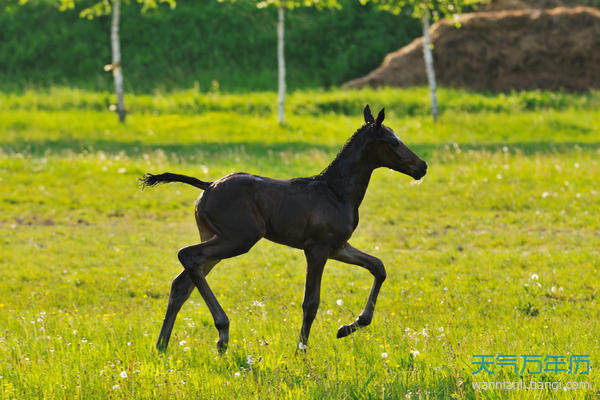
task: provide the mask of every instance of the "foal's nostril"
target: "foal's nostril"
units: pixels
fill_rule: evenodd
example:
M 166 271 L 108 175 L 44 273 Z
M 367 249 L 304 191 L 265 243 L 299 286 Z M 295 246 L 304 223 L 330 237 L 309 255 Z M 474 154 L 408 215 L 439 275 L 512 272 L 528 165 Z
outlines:
M 426 162 L 422 161 L 413 167 L 415 174 L 414 178 L 417 179 L 421 179 L 426 173 L 428 166 Z

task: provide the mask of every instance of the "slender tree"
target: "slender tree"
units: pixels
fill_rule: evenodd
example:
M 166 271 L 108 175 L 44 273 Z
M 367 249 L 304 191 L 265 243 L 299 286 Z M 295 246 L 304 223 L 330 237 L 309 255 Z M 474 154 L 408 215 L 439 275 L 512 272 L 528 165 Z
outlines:
M 121 65 L 120 41 L 119 32 L 120 8 L 120 0 L 114 0 L 112 10 L 111 37 L 112 60 L 112 64 L 105 66 L 106 71 L 113 70 L 115 91 L 117 95 L 117 112 L 121 123 L 125 123 L 125 115 L 126 115 L 124 103 L 123 75 Z
M 440 16 L 449 17 L 461 13 L 464 8 L 469 7 L 473 7 L 480 3 L 486 2 L 488 0 L 359 0 L 364 4 L 368 2 L 373 2 L 378 7 L 396 14 L 406 12 L 416 18 L 421 19 L 423 28 L 423 49 L 425 69 L 430 90 L 431 102 L 431 110 L 434 121 L 437 121 L 438 114 L 437 86 L 436 82 L 431 40 L 429 35 L 430 19 L 437 20 Z
M 284 124 L 285 104 L 285 94 L 286 90 L 285 73 L 284 29 L 285 15 L 285 8 L 279 5 L 278 10 L 277 36 L 278 38 L 277 50 L 278 68 L 278 120 L 279 124 Z
M 104 71 L 112 71 L 114 79 L 114 85 L 117 98 L 117 103 L 116 110 L 121 123 L 125 123 L 126 111 L 124 103 L 123 70 L 121 63 L 120 37 L 119 30 L 120 26 L 121 0 L 102 0 L 80 11 L 80 17 L 88 19 L 111 14 L 111 31 L 110 35 L 111 45 L 112 63 L 104 66 Z M 175 0 L 137 0 L 137 2 L 142 4 L 141 11 L 143 13 L 150 9 L 158 8 L 159 3 L 167 3 L 173 9 L 176 4 Z M 76 4 L 76 0 L 59 0 L 59 9 L 63 11 L 69 9 L 73 9 Z
M 337 0 L 262 0 L 257 3 L 257 7 L 262 9 L 271 6 L 276 7 L 278 16 L 277 29 L 277 49 L 278 71 L 278 120 L 279 124 L 283 124 L 285 120 L 286 69 L 285 64 L 285 17 L 286 11 L 301 7 L 315 7 L 321 10 L 327 8 L 339 8 L 340 6 Z

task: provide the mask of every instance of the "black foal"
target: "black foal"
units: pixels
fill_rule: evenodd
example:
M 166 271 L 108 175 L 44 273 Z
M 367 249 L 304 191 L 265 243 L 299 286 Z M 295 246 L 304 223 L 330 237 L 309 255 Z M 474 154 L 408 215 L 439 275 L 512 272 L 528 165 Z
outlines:
M 218 349 L 221 353 L 226 350 L 229 338 L 229 319 L 209 287 L 205 277 L 220 260 L 244 254 L 263 237 L 274 242 L 304 250 L 307 261 L 307 272 L 303 304 L 303 318 L 299 347 L 305 349 L 319 304 L 321 280 L 325 264 L 329 258 L 366 268 L 374 275 L 374 282 L 363 311 L 353 323 L 339 327 L 337 338 L 346 336 L 371 322 L 378 294 L 387 274 L 382 261 L 353 247 L 347 242 L 359 223 L 358 209 L 364 196 L 373 170 L 380 167 L 386 167 L 419 179 L 425 175 L 428 165 L 411 151 L 390 128 L 382 125 L 385 116 L 384 109 L 374 119 L 368 106 L 364 110 L 365 124 L 351 137 L 328 167 L 318 175 L 312 177 L 280 180 L 243 173 L 232 174 L 213 182 L 205 182 L 192 177 L 169 173 L 156 175 L 146 174 L 142 179 L 142 185 L 150 186 L 165 182 L 183 182 L 205 190 L 196 201 L 195 215 L 202 243 L 181 249 L 177 255 L 184 268 L 172 283 L 168 307 L 156 348 L 163 351 L 167 347 L 176 315 L 195 287 L 199 290 L 211 313 L 219 333 Z

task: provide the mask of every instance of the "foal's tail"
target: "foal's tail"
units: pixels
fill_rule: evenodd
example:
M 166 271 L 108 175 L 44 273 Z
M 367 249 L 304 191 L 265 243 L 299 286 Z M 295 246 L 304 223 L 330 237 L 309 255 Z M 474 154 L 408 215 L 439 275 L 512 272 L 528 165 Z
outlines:
M 147 172 L 144 176 L 138 179 L 140 183 L 142 188 L 149 186 L 154 186 L 161 183 L 180 182 L 188 184 L 194 186 L 203 190 L 206 190 L 213 182 L 208 182 L 202 181 L 196 178 L 184 175 L 170 173 L 166 173 L 155 175 L 148 173 Z

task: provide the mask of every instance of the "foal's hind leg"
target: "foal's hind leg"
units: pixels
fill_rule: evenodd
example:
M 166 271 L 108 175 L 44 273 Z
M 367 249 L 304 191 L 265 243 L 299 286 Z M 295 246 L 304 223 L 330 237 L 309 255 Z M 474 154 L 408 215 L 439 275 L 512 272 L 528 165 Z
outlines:
M 183 270 L 172 282 L 168 305 L 163 323 L 156 346 L 159 351 L 165 351 L 168 345 L 175 320 L 178 313 L 193 291 L 195 287 L 194 283 L 190 277 L 188 270 Z M 215 261 L 206 264 L 204 268 L 204 276 L 206 276 L 219 261 Z
M 156 346 L 159 351 L 165 351 L 168 345 L 175 320 L 178 313 L 183 305 L 187 300 L 195 287 L 194 283 L 189 276 L 188 272 L 185 270 L 172 281 L 168 305 L 166 313 Z M 211 238 L 214 234 L 201 219 L 198 223 L 201 239 L 205 241 Z M 205 277 L 219 261 L 214 261 L 206 264 L 203 271 Z
M 213 317 L 215 326 L 219 333 L 219 339 L 216 346 L 221 354 L 227 349 L 229 337 L 229 319 L 214 295 L 205 278 L 203 271 L 207 265 L 220 261 L 221 259 L 233 257 L 242 254 L 246 252 L 259 240 L 260 236 L 245 239 L 241 238 L 227 240 L 216 236 L 210 240 L 201 244 L 187 247 L 180 250 L 178 256 L 188 275 L 200 292 Z
M 340 327 L 337 333 L 337 338 L 342 338 L 354 332 L 359 328 L 370 325 L 374 311 L 375 305 L 381 286 L 386 278 L 386 272 L 383 263 L 377 258 L 367 254 L 353 247 L 349 243 L 345 243 L 342 247 L 332 254 L 330 258 L 347 263 L 363 267 L 369 270 L 374 277 L 374 282 L 365 306 L 363 310 L 357 319 L 349 325 L 344 325 Z

